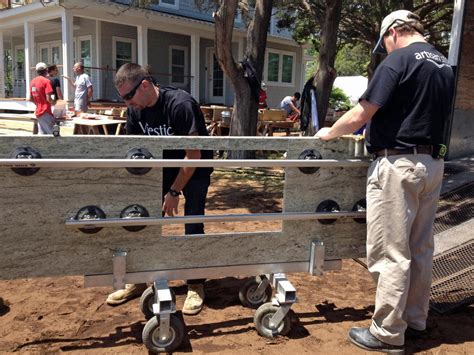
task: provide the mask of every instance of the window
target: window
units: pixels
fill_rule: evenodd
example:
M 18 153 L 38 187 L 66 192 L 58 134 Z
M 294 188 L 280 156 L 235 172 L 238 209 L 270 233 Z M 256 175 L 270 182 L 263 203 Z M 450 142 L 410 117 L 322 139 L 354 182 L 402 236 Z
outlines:
M 165 7 L 169 8 L 178 9 L 179 7 L 179 0 L 159 0 L 159 5 Z
M 17 46 L 16 48 L 15 63 L 15 78 L 18 80 L 24 80 L 25 78 L 25 66 L 24 68 L 25 60 L 25 54 L 24 47 L 22 46 Z
M 78 49 L 78 57 L 80 62 L 86 67 L 90 67 L 92 66 L 92 62 L 91 45 L 92 40 L 91 36 L 87 36 L 83 37 L 79 37 L 77 41 L 79 46 Z
M 183 86 L 187 85 L 187 70 L 188 66 L 187 51 L 187 47 L 175 46 L 170 46 L 170 71 L 171 75 L 170 79 L 170 83 L 179 87 L 183 87 Z
M 266 64 L 265 74 L 266 72 L 266 81 L 269 83 L 273 83 L 281 85 L 294 86 L 295 66 L 295 53 L 272 50 L 267 52 Z
M 116 71 L 124 64 L 128 63 L 132 63 L 136 62 L 136 40 L 132 39 L 117 37 L 113 37 L 113 58 Z

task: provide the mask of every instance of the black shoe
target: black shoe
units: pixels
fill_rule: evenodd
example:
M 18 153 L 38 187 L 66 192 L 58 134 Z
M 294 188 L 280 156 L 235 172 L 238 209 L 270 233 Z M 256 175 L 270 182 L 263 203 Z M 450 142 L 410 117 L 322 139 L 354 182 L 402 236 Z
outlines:
M 357 346 L 363 349 L 370 351 L 376 351 L 394 354 L 404 354 L 404 346 L 397 346 L 388 344 L 383 342 L 379 340 L 371 334 L 368 328 L 351 328 L 348 335 L 350 341 Z
M 423 330 L 417 330 L 413 328 L 409 327 L 408 326 L 405 332 L 405 339 L 408 340 L 416 340 L 423 339 L 429 336 L 429 333 L 427 329 Z

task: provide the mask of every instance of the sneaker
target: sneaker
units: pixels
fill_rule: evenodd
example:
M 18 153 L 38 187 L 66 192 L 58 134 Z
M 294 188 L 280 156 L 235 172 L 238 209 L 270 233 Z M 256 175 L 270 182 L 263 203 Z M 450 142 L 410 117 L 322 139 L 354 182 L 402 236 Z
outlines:
M 147 286 L 146 284 L 126 284 L 125 289 L 121 289 L 114 292 L 109 295 L 106 301 L 107 305 L 119 305 L 124 303 L 135 298 L 140 297 L 142 293 L 146 290 Z
M 365 350 L 382 352 L 384 353 L 397 354 L 401 355 L 405 353 L 404 346 L 398 346 L 385 343 L 381 341 L 371 334 L 368 328 L 351 328 L 348 335 L 350 341 L 355 345 Z
M 198 313 L 202 310 L 203 306 L 204 298 L 204 284 L 189 284 L 188 287 L 188 291 L 186 299 L 183 306 L 182 313 L 189 315 L 194 315 Z

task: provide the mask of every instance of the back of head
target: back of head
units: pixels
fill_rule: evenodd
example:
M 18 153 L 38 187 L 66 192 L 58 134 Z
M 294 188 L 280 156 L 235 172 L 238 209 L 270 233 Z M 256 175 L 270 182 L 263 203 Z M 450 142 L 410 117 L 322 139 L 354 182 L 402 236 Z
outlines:
M 56 64 L 52 64 L 48 66 L 47 69 L 48 74 L 50 74 L 54 71 L 57 70 L 57 66 Z
M 390 29 L 392 28 L 396 29 L 398 33 L 402 34 L 412 34 L 417 32 L 423 35 L 424 30 L 423 26 L 420 21 L 420 17 L 416 14 L 407 10 L 398 10 L 392 12 L 383 19 L 380 31 L 380 36 L 378 41 L 374 49 L 373 53 L 386 53 L 386 50 L 383 45 L 383 39 Z
M 41 62 L 40 62 L 36 64 L 35 68 L 38 75 L 45 75 L 47 72 L 47 65 L 45 63 Z
M 301 96 L 302 95 L 298 92 L 295 92 L 293 96 L 297 99 L 295 100 L 300 100 Z
M 126 82 L 130 82 L 135 83 L 141 79 L 149 77 L 149 73 L 146 69 L 139 65 L 135 63 L 129 63 L 122 65 L 119 69 L 116 74 L 114 83 L 117 88 L 121 86 Z

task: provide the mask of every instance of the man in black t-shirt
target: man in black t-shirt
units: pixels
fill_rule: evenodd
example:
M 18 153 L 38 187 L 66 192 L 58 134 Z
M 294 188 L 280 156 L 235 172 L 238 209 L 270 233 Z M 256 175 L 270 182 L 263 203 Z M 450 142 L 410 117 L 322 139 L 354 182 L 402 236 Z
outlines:
M 367 267 L 377 283 L 374 315 L 370 328 L 351 328 L 348 338 L 356 345 L 366 350 L 396 353 L 404 352 L 405 331 L 415 334 L 425 330 L 429 304 L 433 250 L 433 237 L 432 228 L 443 176 L 444 134 L 450 112 L 454 88 L 453 72 L 445 57 L 424 40 L 422 26 L 417 15 L 405 10 L 400 10 L 392 13 L 383 20 L 376 50 L 388 52 L 388 57 L 378 66 L 366 91 L 361 97 L 358 105 L 344 115 L 330 128 L 323 128 L 315 135 L 324 140 L 329 140 L 353 132 L 367 123 L 366 142 L 368 151 L 375 155 L 368 172 L 367 187 Z
M 198 104 L 191 95 L 180 89 L 169 87 L 159 87 L 155 85 L 147 70 L 136 64 L 129 63 L 122 66 L 116 74 L 115 85 L 120 95 L 128 105 L 126 130 L 128 134 L 154 136 L 208 136 L 203 115 Z M 184 215 L 204 215 L 206 198 L 213 168 L 200 168 L 184 167 L 182 168 L 164 168 L 162 189 L 163 203 L 163 213 L 173 217 L 178 211 L 179 198 L 182 192 L 185 199 Z M 203 284 L 205 280 L 188 280 L 188 293 L 183 309 L 184 314 L 196 314 L 203 308 L 204 292 Z M 208 150 L 164 150 L 163 159 L 213 159 L 213 152 Z M 120 304 L 140 295 L 144 289 L 144 285 L 127 285 L 127 289 L 117 291 L 108 296 L 107 303 L 115 305 Z M 204 234 L 204 225 L 201 223 L 185 224 L 185 234 Z
M 58 74 L 59 72 L 56 64 L 52 64 L 48 66 L 47 71 L 47 76 L 51 83 L 55 97 L 55 100 L 63 100 L 63 96 L 61 88 L 60 81 L 58 78 Z

